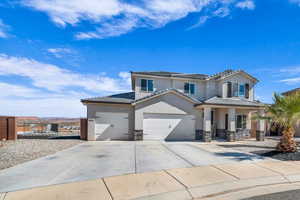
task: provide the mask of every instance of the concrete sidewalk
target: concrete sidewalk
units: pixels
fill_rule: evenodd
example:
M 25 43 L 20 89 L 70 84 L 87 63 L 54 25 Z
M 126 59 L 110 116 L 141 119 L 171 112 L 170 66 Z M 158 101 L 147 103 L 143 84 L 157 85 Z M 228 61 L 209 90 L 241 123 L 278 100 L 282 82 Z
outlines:
M 36 200 L 95 200 L 102 200 L 141 199 L 163 199 L 182 200 L 186 199 L 227 200 L 242 199 L 264 194 L 300 189 L 300 171 L 300 162 L 295 161 L 291 162 L 273 161 L 264 161 L 256 163 L 241 163 L 214 165 L 186 168 L 174 169 L 137 174 L 130 174 L 87 181 L 42 187 L 0 194 L 0 200 L 21 200 L 25 199 Z

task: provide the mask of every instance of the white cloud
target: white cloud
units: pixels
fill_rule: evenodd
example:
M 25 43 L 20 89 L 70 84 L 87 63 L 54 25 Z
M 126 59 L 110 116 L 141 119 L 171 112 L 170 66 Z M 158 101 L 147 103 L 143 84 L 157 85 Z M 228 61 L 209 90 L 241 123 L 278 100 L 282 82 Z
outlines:
M 35 60 L 22 57 L 11 57 L 6 55 L 0 54 L 0 76 L 11 76 L 15 78 L 23 77 L 29 80 L 21 85 L 12 84 L 4 82 L 0 82 L 0 101 L 2 106 L 0 110 L 0 115 L 18 115 L 49 116 L 53 117 L 57 116 L 72 117 L 82 117 L 86 115 L 86 110 L 80 101 L 80 99 L 90 97 L 95 95 L 100 96 L 117 92 L 129 91 L 131 82 L 130 79 L 130 73 L 126 72 L 120 72 L 116 78 L 109 77 L 106 73 L 99 73 L 99 75 L 83 74 L 78 73 L 58 67 L 59 66 L 39 62 Z
M 62 58 L 64 55 L 69 54 L 73 54 L 74 52 L 73 50 L 66 48 L 50 48 L 48 49 L 47 50 L 47 51 L 57 58 Z
M 246 1 L 238 2 L 236 5 L 236 7 L 238 7 L 242 9 L 246 9 L 253 10 L 255 9 L 255 5 L 253 1 L 251 0 L 244 0 Z
M 300 83 L 300 77 L 295 77 L 297 78 L 289 78 L 281 80 L 279 81 L 285 83 L 292 85 L 290 84 L 296 84 Z
M 294 3 L 299 5 L 300 7 L 300 0 L 288 0 L 292 3 Z
M 52 117 L 86 117 L 86 110 L 84 106 L 83 106 L 78 98 L 69 97 L 59 98 L 40 98 L 29 100 L 13 98 L 12 99 L 4 98 L 0 98 L 2 106 L 0 110 L 0 115 L 23 116 L 29 116 Z
M 285 67 L 280 69 L 278 75 L 280 77 L 285 77 L 287 78 L 282 78 L 279 82 L 285 83 L 290 85 L 295 84 L 296 84 L 300 83 L 300 76 L 299 78 L 300 71 L 300 67 L 298 66 L 294 66 L 292 67 Z
M 130 32 L 137 28 L 159 28 L 164 26 L 168 23 L 185 17 L 189 14 L 195 12 L 201 13 L 200 12 L 207 8 L 206 16 L 223 17 L 229 15 L 230 11 L 229 7 L 234 5 L 241 0 L 150 0 L 137 0 L 133 1 L 113 0 L 90 0 L 82 3 L 82 0 L 23 0 L 24 5 L 46 13 L 48 14 L 53 22 L 63 27 L 67 25 L 76 25 L 83 21 L 88 21 L 95 26 L 94 30 L 76 33 L 76 39 L 87 39 L 96 38 L 100 39 L 118 36 Z M 249 0 L 243 0 L 245 8 L 253 6 L 253 2 Z
M 0 38 L 7 38 L 9 36 L 7 32 L 8 32 L 9 28 L 9 26 L 3 23 L 3 22 L 0 18 Z
M 286 73 L 291 74 L 291 75 L 300 73 L 300 67 L 296 66 L 294 67 L 288 67 L 280 69 L 281 74 L 282 73 Z
M 36 97 L 41 95 L 41 91 L 35 89 L 29 88 L 23 86 L 10 84 L 2 82 L 0 82 L 0 88 L 1 94 L 0 92 L 0 97 L 20 97 L 29 98 Z
M 130 86 L 127 80 L 121 77 L 117 78 L 113 78 L 106 76 L 101 75 L 81 74 L 65 69 L 59 67 L 55 65 L 39 62 L 35 60 L 22 57 L 11 57 L 0 53 L 0 76 L 3 75 L 7 76 L 11 75 L 24 77 L 30 79 L 35 87 L 44 88 L 50 91 L 62 91 L 67 90 L 71 87 L 78 87 L 87 91 L 92 92 L 98 93 L 109 92 L 120 92 L 129 90 Z

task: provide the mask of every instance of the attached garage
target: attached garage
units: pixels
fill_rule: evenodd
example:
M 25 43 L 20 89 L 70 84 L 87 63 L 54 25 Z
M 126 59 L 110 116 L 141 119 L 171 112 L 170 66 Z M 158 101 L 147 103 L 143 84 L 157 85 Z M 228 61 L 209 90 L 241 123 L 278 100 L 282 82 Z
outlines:
M 202 116 L 200 112 L 194 108 L 194 104 L 193 100 L 176 91 L 170 90 L 155 96 L 138 101 L 134 104 L 135 110 L 135 130 L 139 131 L 143 136 L 143 140 L 187 141 L 196 140 L 196 133 L 202 128 L 201 126 Z
M 144 116 L 143 122 L 143 126 L 144 130 L 143 129 L 144 140 L 173 140 L 177 138 L 181 138 L 182 139 L 186 138 L 190 138 L 191 134 L 193 137 L 195 134 L 195 117 L 192 115 L 188 115 L 166 114 L 149 114 L 145 113 Z
M 128 130 L 128 124 L 129 126 L 128 117 L 128 113 L 116 113 L 102 112 L 98 112 L 96 113 L 95 126 L 95 134 L 96 140 L 127 140 L 129 135 Z

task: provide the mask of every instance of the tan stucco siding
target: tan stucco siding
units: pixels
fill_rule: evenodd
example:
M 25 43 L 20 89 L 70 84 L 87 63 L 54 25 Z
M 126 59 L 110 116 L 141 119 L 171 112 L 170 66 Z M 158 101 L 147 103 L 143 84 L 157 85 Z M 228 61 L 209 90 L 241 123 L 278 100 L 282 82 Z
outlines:
M 144 113 L 152 113 L 173 114 L 182 114 L 193 115 L 195 116 L 196 124 L 196 129 L 201 129 L 202 127 L 202 116 L 200 111 L 198 111 L 194 108 L 194 104 L 179 96 L 175 94 L 168 93 L 168 94 L 143 102 L 139 103 L 135 106 L 135 129 L 138 130 L 143 130 L 143 117 Z
M 95 119 L 96 117 L 96 113 L 99 112 L 118 113 L 127 113 L 128 115 L 128 128 L 129 128 L 128 132 L 129 134 L 133 134 L 134 126 L 134 111 L 133 106 L 129 105 L 108 104 L 87 104 L 87 118 L 90 119 Z M 130 137 L 129 138 L 130 140 Z
M 155 78 L 141 77 L 137 77 L 136 76 L 135 81 L 136 86 L 135 84 L 136 99 L 138 99 L 149 95 L 151 93 L 147 92 L 141 91 L 141 79 L 153 80 L 154 91 L 155 90 L 161 90 L 165 89 L 172 88 L 172 81 L 170 79 L 162 78 Z
M 218 109 L 216 109 L 216 115 L 217 129 L 225 129 L 225 116 L 227 112 L 228 114 L 228 109 L 222 108 Z
M 254 84 L 253 80 L 250 79 L 246 77 L 239 74 L 235 74 L 237 75 L 231 76 L 222 80 L 218 82 L 218 93 L 217 95 L 221 96 L 226 96 L 227 90 L 223 90 L 225 89 L 224 84 L 225 83 L 229 81 L 233 83 L 248 83 L 250 87 L 249 96 L 249 100 L 253 101 L 255 97 L 254 96 Z M 224 94 L 225 92 L 225 95 Z
M 225 129 L 225 115 L 228 114 L 228 109 L 226 108 L 217 108 L 219 109 L 215 109 L 215 113 L 217 125 L 217 129 Z M 248 116 L 249 112 L 253 112 L 253 110 L 243 109 L 236 109 L 236 115 L 243 115 L 241 114 Z M 246 120 L 250 120 L 249 122 L 246 123 L 251 123 L 251 120 L 252 119 L 248 119 Z
M 183 80 L 164 78 L 154 78 L 144 77 L 140 76 L 142 77 L 135 77 L 135 86 L 136 98 L 141 98 L 149 95 L 151 93 L 147 92 L 141 91 L 141 79 L 148 79 L 153 80 L 154 86 L 154 91 L 168 89 L 170 88 L 174 88 L 184 93 L 184 83 L 188 82 L 190 83 L 194 83 L 196 88 L 195 93 L 193 96 L 196 97 L 205 98 L 206 94 L 206 85 L 204 81 L 188 80 Z

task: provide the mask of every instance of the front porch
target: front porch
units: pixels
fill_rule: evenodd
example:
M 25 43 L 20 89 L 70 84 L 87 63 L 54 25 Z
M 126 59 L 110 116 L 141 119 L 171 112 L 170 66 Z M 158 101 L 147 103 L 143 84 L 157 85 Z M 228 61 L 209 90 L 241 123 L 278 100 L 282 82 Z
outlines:
M 253 117 L 257 113 L 262 116 L 264 115 L 264 111 L 263 107 L 237 106 L 215 105 L 201 105 L 196 107 L 198 109 L 203 113 L 202 116 L 203 121 L 202 130 L 198 131 L 197 138 L 201 139 L 205 142 L 210 142 L 213 140 L 221 139 L 229 142 L 238 141 L 245 139 L 251 138 L 255 138 L 259 141 L 263 141 L 265 134 L 265 120 L 259 120 L 261 119 L 254 120 Z

